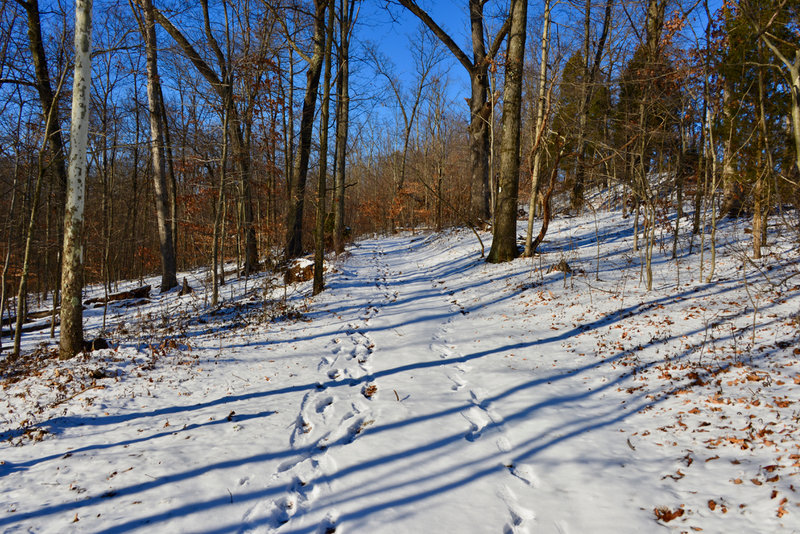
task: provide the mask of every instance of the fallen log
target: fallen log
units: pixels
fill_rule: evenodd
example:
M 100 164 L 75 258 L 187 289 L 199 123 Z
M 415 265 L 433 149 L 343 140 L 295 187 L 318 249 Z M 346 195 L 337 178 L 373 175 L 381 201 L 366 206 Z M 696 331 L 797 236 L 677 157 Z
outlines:
M 53 314 L 52 309 L 48 310 L 43 310 L 35 312 L 29 312 L 26 317 L 24 322 L 30 322 L 34 320 L 49 317 Z M 6 326 L 12 326 L 16 324 L 16 316 L 4 318 L 3 317 L 2 324 Z M 56 310 L 56 314 L 60 313 L 60 308 Z
M 22 326 L 22 332 L 25 333 L 34 332 L 44 330 L 50 328 L 51 322 L 47 321 L 48 322 L 33 324 L 28 323 Z M 14 337 L 14 329 L 9 329 L 7 330 L 2 330 L 0 335 L 3 337 Z M 59 324 L 58 318 L 56 324 Z
M 146 285 L 134 289 L 108 295 L 108 297 L 98 297 L 86 300 L 83 305 L 98 304 L 103 304 L 111 302 L 134 299 L 150 298 L 151 285 Z

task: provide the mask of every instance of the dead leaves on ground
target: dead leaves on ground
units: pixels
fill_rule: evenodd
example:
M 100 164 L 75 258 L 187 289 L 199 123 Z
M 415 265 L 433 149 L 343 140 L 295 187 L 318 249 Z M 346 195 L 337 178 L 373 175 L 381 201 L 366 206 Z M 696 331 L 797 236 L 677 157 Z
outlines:
M 682 507 L 672 510 L 668 507 L 658 507 L 654 509 L 654 513 L 657 519 L 658 520 L 666 523 L 684 515 L 685 511 Z

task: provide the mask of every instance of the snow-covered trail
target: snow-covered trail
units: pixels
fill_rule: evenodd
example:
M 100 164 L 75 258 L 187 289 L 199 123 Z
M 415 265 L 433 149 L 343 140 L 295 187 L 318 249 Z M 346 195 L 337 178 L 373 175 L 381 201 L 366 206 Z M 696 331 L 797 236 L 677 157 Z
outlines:
M 687 515 L 667 526 L 775 531 L 774 500 L 724 516 L 707 502 L 758 501 L 761 488 L 730 485 L 741 470 L 775 462 L 759 448 L 742 464 L 735 452 L 721 448 L 702 462 L 697 437 L 681 434 L 691 413 L 703 433 L 707 415 L 706 382 L 693 378 L 694 397 L 662 394 L 679 388 L 676 367 L 703 335 L 701 319 L 691 319 L 695 305 L 648 315 L 648 311 L 682 299 L 670 290 L 625 298 L 626 272 L 608 270 L 609 290 L 573 289 L 560 273 L 533 276 L 529 260 L 493 266 L 483 262 L 469 232 L 452 232 L 443 236 L 406 235 L 360 241 L 329 277 L 327 291 L 310 301 L 301 318 L 257 325 L 234 321 L 228 330 L 217 327 L 212 314 L 190 320 L 183 338 L 191 345 L 167 365 L 168 354 L 152 366 L 138 348 L 121 347 L 116 361 L 150 371 L 129 370 L 123 381 L 103 380 L 107 388 L 90 390 L 44 413 L 47 436 L 41 441 L 0 449 L 0 491 L 6 514 L 0 516 L 0 532 L 158 532 L 393 533 L 421 532 L 514 533 L 645 532 L 657 527 L 653 508 L 687 506 Z M 728 291 L 723 286 L 708 293 L 714 299 Z M 687 325 L 672 328 L 683 316 Z
M 8 451 L 3 475 L 18 477 L 13 513 L 0 520 L 0 528 L 14 532 L 35 524 L 34 530 L 58 532 L 69 530 L 124 532 L 157 526 L 165 531 L 218 532 L 408 532 L 429 525 L 451 532 L 526 532 L 535 522 L 545 530 L 568 531 L 569 517 L 548 517 L 549 499 L 572 500 L 573 472 L 567 486 L 558 485 L 558 464 L 578 462 L 601 470 L 609 453 L 599 455 L 590 439 L 582 451 L 575 441 L 619 414 L 593 411 L 585 382 L 524 364 L 539 360 L 547 349 L 534 331 L 520 331 L 518 323 L 500 324 L 497 315 L 507 313 L 508 291 L 486 292 L 484 283 L 502 284 L 502 272 L 492 280 L 492 266 L 483 267 L 485 279 L 462 275 L 483 261 L 459 240 L 453 242 L 408 236 L 360 242 L 309 315 L 312 320 L 289 323 L 276 332 L 274 326 L 242 337 L 198 339 L 194 351 L 215 352 L 195 376 L 153 385 L 151 391 L 114 395 L 113 385 L 93 402 L 89 412 L 48 422 L 59 438 Z M 41 488 L 42 470 L 52 473 L 52 486 Z M 576 410 L 576 417 L 564 417 L 563 410 Z
M 343 532 L 408 532 L 426 525 L 440 525 L 445 531 L 513 531 L 533 518 L 533 512 L 518 503 L 514 492 L 529 485 L 531 474 L 510 462 L 511 444 L 501 416 L 494 410 L 478 374 L 473 377 L 471 358 L 462 354 L 451 336 L 453 318 L 465 319 L 467 312 L 449 287 L 474 258 L 435 255 L 423 238 L 366 241 L 353 251 L 343 276 L 330 285 L 330 295 L 338 294 L 341 305 L 329 311 L 344 318 L 345 327 L 327 340 L 328 353 L 322 356 L 318 367 L 320 386 L 304 395 L 290 445 L 299 450 L 297 457 L 279 466 L 277 479 L 289 481 L 287 494 L 272 502 L 255 504 L 246 522 L 257 531 L 259 515 L 282 532 L 318 532 L 340 525 Z

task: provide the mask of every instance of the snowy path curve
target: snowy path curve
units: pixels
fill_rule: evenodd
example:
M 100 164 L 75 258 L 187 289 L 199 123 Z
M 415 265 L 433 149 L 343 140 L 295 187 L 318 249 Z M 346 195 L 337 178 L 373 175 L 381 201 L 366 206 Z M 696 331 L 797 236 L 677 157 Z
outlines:
M 64 408 L 64 416 L 49 421 L 55 438 L 11 452 L 0 474 L 14 478 L 16 488 L 4 496 L 14 513 L 0 519 L 0 530 L 128 532 L 158 528 L 163 531 L 314 533 L 371 532 L 404 533 L 434 525 L 441 532 L 568 532 L 569 519 L 548 516 L 554 502 L 564 497 L 552 459 L 564 459 L 560 449 L 549 457 L 546 452 L 569 440 L 570 457 L 596 452 L 592 440 L 582 440 L 585 429 L 603 426 L 604 407 L 587 409 L 586 384 L 567 372 L 549 387 L 552 372 L 518 364 L 524 351 L 535 361 L 542 354 L 526 324 L 502 324 L 513 291 L 504 285 L 509 272 L 484 263 L 466 233 L 454 233 L 449 236 L 404 236 L 363 241 L 353 248 L 324 293 L 311 303 L 306 319 L 224 334 L 198 324 L 194 350 L 202 355 L 197 372 L 190 377 L 168 374 L 142 386 L 101 390 L 84 405 Z M 562 411 L 568 403 L 582 410 L 568 427 Z M 553 474 L 548 480 L 533 460 L 536 454 Z M 38 484 L 44 471 L 55 473 L 51 487 Z
M 185 346 L 160 344 L 166 348 L 158 359 L 150 342 L 128 342 L 119 351 L 91 357 L 80 364 L 90 369 L 101 364 L 126 373 L 97 380 L 98 385 L 38 412 L 42 439 L 16 447 L 3 442 L 0 449 L 0 532 L 151 532 L 321 534 L 410 532 L 504 533 L 650 532 L 656 530 L 791 532 L 793 467 L 764 453 L 765 449 L 739 449 L 740 438 L 728 436 L 728 419 L 742 410 L 741 403 L 724 405 L 713 385 L 689 376 L 693 348 L 705 343 L 702 320 L 707 312 L 688 301 L 700 293 L 693 285 L 686 292 L 686 303 L 670 289 L 654 294 L 626 286 L 628 271 L 602 273 L 608 281 L 568 278 L 524 259 L 501 265 L 486 265 L 471 234 L 457 231 L 438 235 L 402 235 L 360 241 L 327 277 L 327 290 L 312 300 L 307 285 L 291 288 L 288 318 L 268 322 L 261 316 L 259 281 L 237 281 L 225 286 L 224 295 L 242 295 L 220 311 L 203 307 L 201 296 L 157 298 L 151 307 L 125 312 L 127 323 L 170 323 L 169 314 L 195 307 L 182 324 Z M 746 387 L 769 387 L 745 366 L 726 368 L 728 387 L 736 386 L 735 373 Z M 769 423 L 792 445 L 786 420 Z M 657 520 L 654 510 L 685 511 L 669 521 Z M 715 413 L 725 426 L 713 436 L 708 430 Z M 707 446 L 709 438 L 739 440 L 728 446 Z M 794 409 L 790 397 L 763 400 Z M 776 388 L 800 383 L 787 375 L 776 381 Z M 604 284 L 603 292 L 571 284 Z M 594 262 L 595 248 L 576 267 Z

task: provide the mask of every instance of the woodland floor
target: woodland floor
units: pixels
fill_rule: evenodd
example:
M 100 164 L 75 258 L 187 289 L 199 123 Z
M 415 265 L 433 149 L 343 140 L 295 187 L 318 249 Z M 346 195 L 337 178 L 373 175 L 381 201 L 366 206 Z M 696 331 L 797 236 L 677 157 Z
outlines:
M 776 219 L 762 260 L 750 261 L 745 221 L 725 221 L 719 231 L 713 281 L 703 282 L 711 267 L 708 240 L 702 256 L 695 236 L 691 255 L 687 218 L 674 261 L 669 226 L 659 227 L 653 262 L 654 289 L 645 290 L 640 253 L 632 252 L 632 221 L 613 211 L 555 220 L 540 256 L 499 265 L 485 264 L 472 232 L 412 233 L 361 240 L 333 265 L 326 292 L 311 299 L 309 282 L 285 287 L 263 276 L 223 285 L 223 306 L 209 307 L 204 272 L 185 273 L 195 293 L 157 295 L 138 306 L 110 305 L 106 319 L 112 347 L 63 363 L 53 359 L 47 330 L 27 335 L 24 366 L 3 363 L 0 432 L 0 532 L 277 532 L 281 533 L 536 532 L 800 532 L 800 269 L 797 233 Z M 102 325 L 102 308 L 87 310 L 87 337 L 96 337 Z M 550 270 L 564 259 L 572 273 Z

